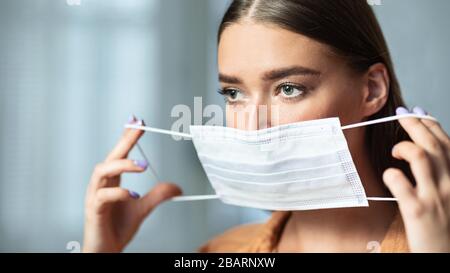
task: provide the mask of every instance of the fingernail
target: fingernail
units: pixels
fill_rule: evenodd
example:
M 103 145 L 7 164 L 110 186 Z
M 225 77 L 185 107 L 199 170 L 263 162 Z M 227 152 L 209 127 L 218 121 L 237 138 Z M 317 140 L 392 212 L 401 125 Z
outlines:
M 139 199 L 140 197 L 141 196 L 137 193 L 133 191 L 129 190 L 129 192 L 130 196 L 134 199 Z
M 128 119 L 128 124 L 132 124 L 136 122 L 136 117 L 134 115 L 130 115 Z
M 403 115 L 411 113 L 404 107 L 398 107 L 396 110 L 396 114 L 399 115 Z
M 138 120 L 136 124 L 139 126 L 145 126 L 145 124 L 143 120 Z
M 146 168 L 147 170 L 148 164 L 149 163 L 145 160 L 134 160 L 134 164 L 139 167 L 145 170 Z
M 427 114 L 427 112 L 423 109 L 420 107 L 417 106 L 413 108 L 413 112 L 416 114 L 426 116 Z

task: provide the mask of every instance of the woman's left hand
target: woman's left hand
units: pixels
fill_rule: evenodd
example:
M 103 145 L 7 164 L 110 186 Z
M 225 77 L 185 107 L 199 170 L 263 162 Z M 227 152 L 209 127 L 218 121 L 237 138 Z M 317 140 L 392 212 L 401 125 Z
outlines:
M 410 252 L 450 252 L 450 138 L 437 122 L 423 119 L 411 118 L 400 119 L 401 125 L 409 135 L 413 142 L 407 141 L 395 145 L 391 153 L 394 157 L 408 162 L 416 181 L 415 188 L 402 171 L 392 168 L 385 171 L 383 179 L 388 188 L 397 199 L 407 234 Z M 417 107 L 413 110 L 417 114 L 425 115 L 425 111 Z M 397 114 L 404 114 L 408 112 L 405 108 L 398 108 Z

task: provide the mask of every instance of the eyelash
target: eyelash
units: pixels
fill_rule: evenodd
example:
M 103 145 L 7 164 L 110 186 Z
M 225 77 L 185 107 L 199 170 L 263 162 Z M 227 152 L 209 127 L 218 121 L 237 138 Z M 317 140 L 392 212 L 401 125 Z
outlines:
M 281 99 L 291 102 L 295 102 L 301 99 L 302 99 L 308 94 L 309 90 L 305 85 L 293 83 L 291 82 L 287 82 L 280 84 L 276 89 L 276 95 L 279 95 L 282 91 L 280 90 L 284 87 L 292 87 L 302 92 L 302 94 L 295 97 L 289 98 L 284 97 L 284 98 Z
M 275 95 L 279 95 L 282 91 L 281 90 L 282 88 L 287 86 L 292 87 L 299 90 L 300 91 L 302 91 L 302 94 L 295 97 L 289 98 L 284 97 L 283 100 L 291 102 L 297 101 L 303 98 L 308 94 L 309 90 L 307 87 L 301 84 L 298 84 L 290 82 L 286 82 L 277 86 Z M 229 96 L 230 98 L 231 92 L 236 91 L 242 93 L 239 89 L 233 88 L 223 88 L 218 90 L 218 93 L 224 97 L 225 102 L 231 104 L 236 104 L 240 102 L 238 101 L 230 101 Z
M 237 104 L 240 102 L 238 101 L 232 101 L 230 100 L 231 92 L 235 91 L 238 92 L 242 93 L 239 89 L 233 88 L 223 88 L 218 90 L 218 93 L 223 96 L 226 103 L 231 104 Z

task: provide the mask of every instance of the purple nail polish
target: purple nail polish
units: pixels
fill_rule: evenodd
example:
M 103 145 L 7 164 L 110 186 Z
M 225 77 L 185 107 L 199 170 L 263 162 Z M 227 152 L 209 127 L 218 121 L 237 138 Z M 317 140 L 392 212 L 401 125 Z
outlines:
M 403 115 L 410 114 L 410 112 L 404 107 L 398 107 L 396 110 L 396 114 L 399 115 Z
M 138 120 L 136 123 L 136 125 L 140 126 L 144 126 L 145 125 L 143 120 Z
M 147 169 L 148 165 L 148 162 L 145 160 L 134 160 L 134 164 L 139 167 L 143 169 Z
M 141 196 L 137 193 L 133 191 L 129 190 L 129 192 L 130 196 L 134 199 L 139 199 L 140 197 Z
M 132 124 L 136 122 L 136 117 L 134 115 L 130 115 L 128 119 L 128 124 Z
M 427 112 L 423 109 L 420 107 L 417 106 L 413 108 L 413 112 L 418 115 L 421 115 L 426 116 L 427 114 Z

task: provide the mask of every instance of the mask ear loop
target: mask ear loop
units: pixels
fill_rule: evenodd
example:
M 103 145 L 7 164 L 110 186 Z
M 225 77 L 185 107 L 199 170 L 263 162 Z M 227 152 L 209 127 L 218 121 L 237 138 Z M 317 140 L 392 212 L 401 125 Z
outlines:
M 351 129 L 370 125 L 382 123 L 407 118 L 415 118 L 431 120 L 437 122 L 437 119 L 433 117 L 428 115 L 408 114 L 404 114 L 402 115 L 392 116 L 369 121 L 343 126 L 340 128 L 343 130 Z
M 431 120 L 437 122 L 437 121 L 438 120 L 433 117 L 427 115 L 409 114 L 403 114 L 405 115 L 400 115 L 382 118 L 374 120 L 358 123 L 345 126 L 341 126 L 341 129 L 344 130 L 352 129 L 360 127 L 367 126 L 375 124 L 383 123 L 387 122 L 401 119 L 406 118 L 415 118 Z M 367 197 L 365 198 L 369 201 L 384 202 L 397 202 L 398 200 L 397 198 L 381 197 Z
M 125 128 L 140 130 L 150 132 L 164 134 L 173 136 L 177 136 L 187 138 L 191 138 L 192 140 L 192 135 L 173 131 L 155 128 L 144 126 L 129 124 L 125 124 Z M 188 196 L 179 196 L 171 198 L 170 200 L 176 202 L 193 201 L 208 200 L 215 199 L 219 199 L 219 195 L 192 195 Z M 153 174 L 157 180 L 157 181 L 161 181 L 154 168 L 150 164 L 150 162 L 147 157 L 144 151 L 138 143 L 137 146 L 142 156 L 149 164 L 150 169 Z
M 342 130 L 346 130 L 376 124 L 397 120 L 405 118 L 415 118 L 431 120 L 437 122 L 437 119 L 433 117 L 428 115 L 408 114 L 403 114 L 405 115 L 400 115 L 382 118 L 374 120 L 352 124 L 344 126 L 340 126 Z M 187 138 L 194 138 L 191 134 L 182 133 L 173 131 L 143 126 L 130 124 L 126 124 L 124 128 L 134 129 L 151 132 L 169 135 L 182 137 Z M 171 198 L 170 200 L 175 202 L 194 201 L 217 199 L 220 199 L 219 195 L 191 195 L 189 196 L 179 196 Z M 372 201 L 395 202 L 399 200 L 396 198 L 380 197 L 366 197 L 367 201 Z M 158 181 L 162 181 L 158 177 L 155 170 L 150 164 L 145 153 L 138 143 L 137 146 L 141 154 L 148 163 L 153 174 L 157 179 Z
M 157 133 L 169 135 L 178 136 L 189 138 L 192 138 L 192 136 L 188 134 L 181 133 L 173 131 L 166 130 L 155 128 L 144 126 L 132 124 L 126 124 L 124 128 L 133 129 L 144 131 L 147 131 Z M 137 147 L 141 155 L 146 161 L 149 164 L 149 168 L 152 174 L 157 181 L 162 181 L 156 171 L 151 164 L 151 163 L 145 153 L 141 146 L 137 142 Z
M 156 171 L 150 162 L 144 151 L 138 142 L 136 145 L 141 155 L 145 160 L 148 164 L 149 169 L 151 173 L 156 180 L 157 182 L 161 181 L 161 180 L 158 175 Z

